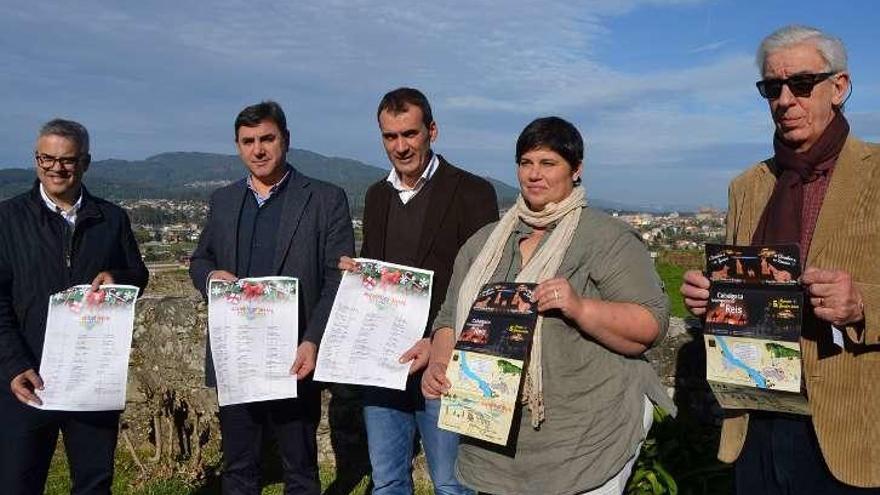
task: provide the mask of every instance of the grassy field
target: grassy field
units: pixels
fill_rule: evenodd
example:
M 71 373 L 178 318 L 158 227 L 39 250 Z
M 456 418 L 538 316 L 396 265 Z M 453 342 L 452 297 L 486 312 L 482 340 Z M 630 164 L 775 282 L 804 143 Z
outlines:
M 136 483 L 137 469 L 126 457 L 117 453 L 114 480 L 112 490 L 113 494 L 166 495 L 189 494 L 197 493 L 195 488 L 177 480 L 158 480 L 145 483 Z M 45 495 L 65 495 L 70 493 L 70 480 L 67 462 L 63 447 L 59 444 L 51 465 L 45 488 Z
M 696 269 L 703 270 L 703 251 L 669 251 L 661 252 L 656 260 L 655 265 L 658 273 L 665 286 L 670 302 L 670 315 L 680 317 L 685 317 L 689 315 L 685 307 L 679 291 L 684 273 L 688 270 Z
M 670 302 L 670 315 L 684 318 L 689 315 L 684 305 L 683 299 L 679 291 L 682 281 L 683 275 L 686 269 L 679 266 L 659 261 L 655 265 L 659 275 L 665 286 Z
M 126 454 L 117 451 L 114 482 L 112 492 L 117 495 L 211 495 L 220 493 L 219 479 L 207 480 L 197 484 L 189 484 L 178 479 L 162 480 L 138 480 L 138 471 Z M 70 483 L 69 470 L 62 446 L 60 442 L 51 465 L 45 491 L 45 495 L 65 495 L 70 493 Z M 322 489 L 326 489 L 334 480 L 336 474 L 331 467 L 322 467 L 320 471 Z M 283 483 L 268 483 L 262 490 L 262 495 L 279 495 L 283 493 Z M 365 478 L 350 490 L 350 495 L 366 495 L 369 482 L 369 478 Z M 433 493 L 432 488 L 420 480 L 416 480 L 415 495 L 428 495 Z

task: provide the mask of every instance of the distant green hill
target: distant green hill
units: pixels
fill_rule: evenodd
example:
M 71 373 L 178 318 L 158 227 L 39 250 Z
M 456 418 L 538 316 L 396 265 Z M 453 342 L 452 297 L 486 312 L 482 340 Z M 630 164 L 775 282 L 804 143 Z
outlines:
M 83 181 L 94 194 L 111 199 L 206 199 L 216 188 L 243 177 L 246 171 L 237 156 L 195 152 L 172 152 L 156 155 L 140 161 L 131 161 L 111 159 L 93 162 Z M 358 216 L 362 211 L 365 192 L 370 185 L 387 174 L 387 170 L 349 159 L 326 156 L 300 149 L 291 149 L 288 158 L 300 171 L 309 176 L 339 185 L 346 191 L 353 211 Z M 0 199 L 7 198 L 29 189 L 34 179 L 34 171 L 26 169 L 0 169 Z M 489 179 L 496 189 L 500 205 L 505 208 L 514 202 L 518 190 L 497 180 Z

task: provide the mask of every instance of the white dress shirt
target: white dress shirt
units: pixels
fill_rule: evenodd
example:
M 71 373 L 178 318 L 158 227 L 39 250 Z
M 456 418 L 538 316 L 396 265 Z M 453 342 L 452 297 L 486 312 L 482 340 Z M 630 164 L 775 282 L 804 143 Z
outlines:
M 413 198 L 424 186 L 433 175 L 439 165 L 439 159 L 436 154 L 432 154 L 427 166 L 414 187 L 412 188 L 407 187 L 400 178 L 396 170 L 392 167 L 391 171 L 386 179 L 397 192 L 402 203 L 405 204 Z
M 71 209 L 66 211 L 53 202 L 46 193 L 42 184 L 40 184 L 40 194 L 45 204 L 51 211 L 56 212 L 61 215 L 68 224 L 73 228 L 76 221 L 78 210 L 80 209 L 82 202 L 82 194 L 81 190 L 77 200 Z

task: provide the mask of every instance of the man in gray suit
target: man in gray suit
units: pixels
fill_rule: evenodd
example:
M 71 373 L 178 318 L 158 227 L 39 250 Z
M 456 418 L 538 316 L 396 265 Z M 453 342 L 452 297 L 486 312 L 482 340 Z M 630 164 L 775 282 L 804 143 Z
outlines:
M 246 178 L 217 190 L 211 197 L 208 219 L 191 259 L 190 275 L 195 286 L 204 296 L 209 280 L 234 280 L 240 277 L 291 276 L 299 279 L 299 344 L 291 371 L 299 379 L 298 398 L 232 405 L 220 407 L 224 469 L 222 477 L 223 494 L 260 494 L 260 459 L 263 431 L 273 431 L 278 443 L 284 472 L 285 493 L 320 494 L 317 464 L 316 432 L 320 414 L 320 394 L 309 377 L 315 366 L 317 351 L 341 276 L 335 265 L 340 256 L 353 254 L 353 233 L 347 200 L 342 188 L 304 176 L 286 161 L 289 139 L 284 112 L 276 102 L 266 101 L 243 109 L 235 120 L 235 139 L 240 158 L 250 173 Z M 216 384 L 209 348 L 205 374 L 209 385 Z

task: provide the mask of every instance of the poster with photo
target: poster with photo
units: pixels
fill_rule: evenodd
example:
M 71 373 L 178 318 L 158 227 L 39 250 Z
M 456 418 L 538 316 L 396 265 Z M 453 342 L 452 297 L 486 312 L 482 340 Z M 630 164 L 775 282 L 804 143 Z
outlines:
M 705 327 L 707 333 L 715 335 L 724 335 L 743 336 L 793 342 L 797 342 L 800 336 L 802 320 L 804 295 L 801 291 L 778 287 L 758 288 L 742 285 L 727 285 L 713 284 L 710 288 L 710 297 L 707 305 Z
M 799 249 L 797 245 L 753 246 L 740 246 L 716 244 L 706 244 L 706 267 L 708 278 L 712 281 L 736 283 L 775 285 L 796 285 L 801 273 Z
M 517 402 L 520 392 L 537 317 L 537 305 L 532 299 L 536 284 L 514 283 L 493 283 L 485 286 L 480 290 L 457 341 L 446 375 L 452 385 L 449 391 L 441 399 L 441 409 L 438 424 L 440 428 L 501 445 L 507 444 Z

